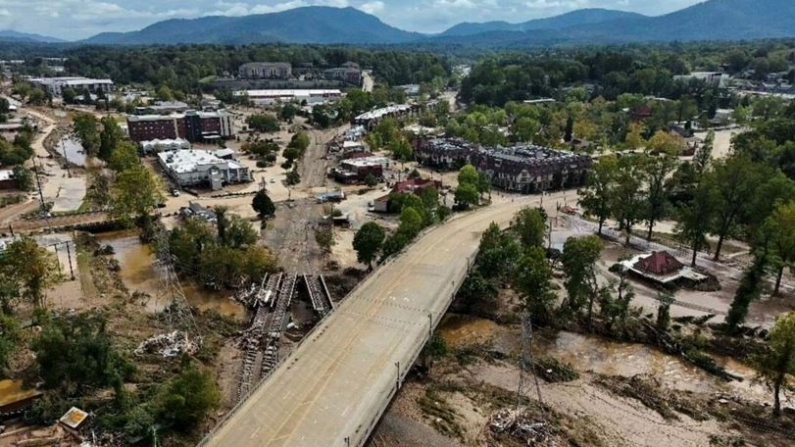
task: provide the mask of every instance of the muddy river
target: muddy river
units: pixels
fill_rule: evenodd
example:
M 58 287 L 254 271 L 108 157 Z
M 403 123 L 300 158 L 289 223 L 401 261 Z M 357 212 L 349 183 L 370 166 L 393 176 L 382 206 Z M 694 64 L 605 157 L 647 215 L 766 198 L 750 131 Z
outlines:
M 149 246 L 142 245 L 134 232 L 114 232 L 97 236 L 100 243 L 113 247 L 115 256 L 121 267 L 120 275 L 124 283 L 132 292 L 137 291 L 149 294 L 150 298 L 144 305 L 153 312 L 162 311 L 170 302 L 172 298 L 163 292 L 162 272 L 154 265 L 155 257 Z M 190 281 L 182 280 L 181 285 L 187 300 L 191 305 L 202 310 L 214 310 L 223 315 L 241 319 L 245 318 L 246 311 L 240 304 L 230 299 L 230 294 L 223 292 L 206 291 Z
M 536 356 L 549 356 L 570 364 L 581 373 L 589 371 L 600 374 L 630 377 L 639 374 L 654 376 L 670 388 L 703 393 L 725 392 L 766 403 L 771 395 L 764 386 L 754 382 L 755 372 L 748 366 L 728 357 L 713 356 L 717 363 L 736 376 L 743 377 L 742 381 L 725 382 L 677 357 L 668 355 L 643 344 L 619 343 L 596 337 L 591 337 L 569 332 L 559 332 L 553 339 L 536 342 L 533 350 Z M 492 342 L 501 345 L 506 352 L 519 352 L 519 333 L 488 320 L 449 315 L 441 325 L 441 335 L 451 347 Z

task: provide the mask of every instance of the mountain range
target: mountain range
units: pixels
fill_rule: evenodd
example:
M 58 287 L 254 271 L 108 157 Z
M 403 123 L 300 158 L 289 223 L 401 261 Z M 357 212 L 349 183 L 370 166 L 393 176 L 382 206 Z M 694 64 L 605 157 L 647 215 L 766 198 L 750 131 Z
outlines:
M 43 43 L 61 43 L 66 41 L 64 40 L 52 37 L 35 34 L 19 32 L 11 30 L 0 30 L 0 41 L 11 42 Z
M 387 25 L 376 17 L 351 7 L 341 8 L 314 6 L 297 8 L 281 12 L 238 17 L 212 16 L 193 19 L 174 19 L 158 22 L 138 31 L 119 33 L 102 33 L 77 43 L 88 44 L 137 45 L 194 43 L 236 44 L 281 42 L 288 43 L 382 45 L 387 44 L 451 44 L 496 47 L 515 47 L 560 44 L 582 44 L 716 40 L 745 40 L 767 38 L 795 37 L 795 0 L 710 0 L 666 15 L 651 17 L 639 14 L 605 9 L 582 9 L 553 17 L 518 23 L 496 21 L 481 23 L 462 22 L 439 34 L 432 35 L 406 31 Z M 0 33 L 0 41 L 55 42 L 56 38 L 5 31 Z

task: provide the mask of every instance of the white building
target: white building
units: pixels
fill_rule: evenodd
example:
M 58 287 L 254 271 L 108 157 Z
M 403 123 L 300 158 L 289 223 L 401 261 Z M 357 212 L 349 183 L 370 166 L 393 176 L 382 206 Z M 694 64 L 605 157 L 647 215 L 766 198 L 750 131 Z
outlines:
M 712 85 L 722 88 L 727 87 L 730 78 L 728 74 L 720 72 L 693 72 L 688 75 L 680 75 L 674 76 L 674 81 L 688 81 L 694 79 L 700 80 Z
M 191 149 L 191 143 L 184 139 L 178 138 L 176 139 L 158 139 L 143 141 L 140 144 L 142 151 L 146 154 L 167 151 L 187 150 Z
M 75 90 L 79 95 L 83 90 L 87 89 L 92 93 L 99 93 L 97 92 L 109 93 L 113 88 L 113 82 L 109 79 L 93 79 L 81 77 L 54 77 L 52 78 L 28 78 L 29 82 L 46 90 L 53 96 L 61 96 L 64 89 L 70 89 Z
M 305 101 L 309 104 L 319 103 L 336 100 L 343 96 L 341 90 L 337 89 L 264 89 L 260 90 L 248 90 L 236 91 L 233 95 L 238 96 L 247 95 L 252 102 L 258 105 L 266 105 L 278 102 L 300 102 Z
M 175 151 L 166 151 L 158 153 L 158 159 L 161 165 L 171 178 L 181 186 L 196 186 L 207 185 L 213 190 L 221 189 L 225 184 L 251 182 L 251 176 L 248 168 L 233 160 L 223 159 L 216 155 L 216 151 L 194 150 L 177 150 Z

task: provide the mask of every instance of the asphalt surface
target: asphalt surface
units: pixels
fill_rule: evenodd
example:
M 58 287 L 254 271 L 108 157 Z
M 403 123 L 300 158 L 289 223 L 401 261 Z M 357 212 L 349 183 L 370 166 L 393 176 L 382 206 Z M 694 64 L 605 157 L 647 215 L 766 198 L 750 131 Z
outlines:
M 431 321 L 436 325 L 446 310 L 456 289 L 466 276 L 469 260 L 475 253 L 482 233 L 493 220 L 504 227 L 522 207 L 538 203 L 539 196 L 521 198 L 457 216 L 444 225 L 430 229 L 401 255 L 379 269 L 352 292 L 339 308 L 322 322 L 302 343 L 217 430 L 201 444 L 216 447 L 273 447 L 362 446 L 396 391 L 396 385 L 405 375 L 429 336 Z

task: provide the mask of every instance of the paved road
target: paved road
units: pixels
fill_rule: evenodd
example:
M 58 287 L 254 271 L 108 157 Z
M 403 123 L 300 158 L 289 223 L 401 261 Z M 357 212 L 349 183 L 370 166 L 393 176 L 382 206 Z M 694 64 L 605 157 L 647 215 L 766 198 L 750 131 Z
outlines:
M 524 206 L 538 202 L 538 197 L 525 197 L 459 216 L 423 236 L 403 254 L 374 273 L 304 340 L 303 344 L 263 383 L 219 429 L 206 439 L 204 445 L 215 447 L 290 447 L 346 446 L 346 437 L 351 447 L 362 445 L 395 392 L 398 374 L 403 377 L 429 336 L 430 314 L 435 325 L 444 313 L 455 290 L 465 277 L 469 258 L 475 253 L 481 234 L 493 220 L 505 227 L 517 211 Z

